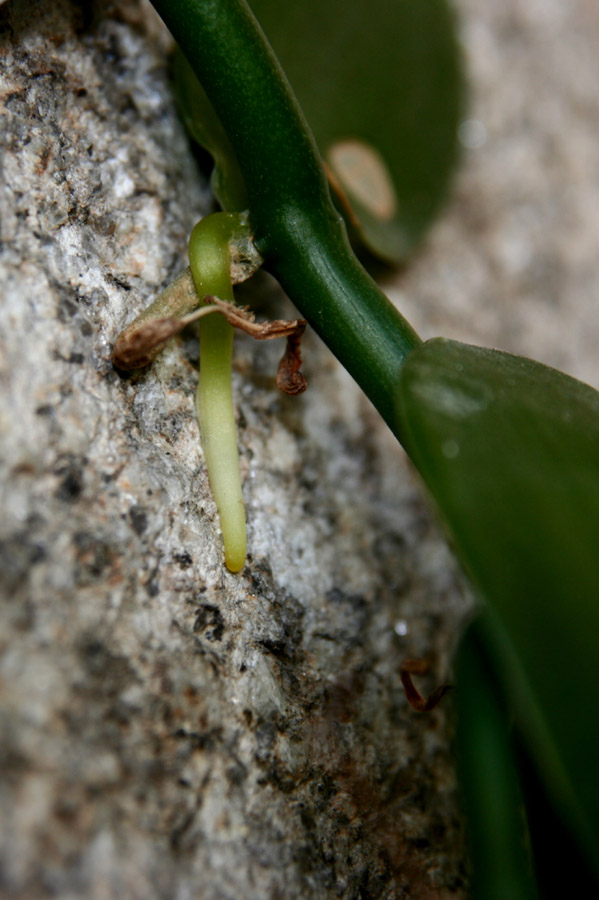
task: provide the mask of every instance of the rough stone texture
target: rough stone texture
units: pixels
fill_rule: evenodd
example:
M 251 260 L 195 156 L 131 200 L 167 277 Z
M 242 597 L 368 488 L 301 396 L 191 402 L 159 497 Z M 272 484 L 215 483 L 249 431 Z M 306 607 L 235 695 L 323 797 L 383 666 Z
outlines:
M 362 395 L 314 337 L 305 346 L 309 392 L 295 400 L 277 395 L 273 384 L 278 348 L 238 340 L 235 387 L 249 532 L 249 565 L 239 577 L 224 571 L 215 508 L 210 495 L 193 408 L 196 348 L 193 336 L 175 342 L 147 373 L 124 379 L 110 365 L 110 347 L 121 327 L 184 266 L 187 234 L 211 203 L 173 109 L 166 73 L 168 40 L 147 7 L 130 0 L 85 14 L 66 0 L 45 4 L 11 0 L 0 8 L 1 257 L 0 420 L 2 451 L 0 574 L 3 585 L 0 638 L 0 895 L 14 898 L 214 900 L 460 898 L 466 893 L 462 833 L 450 755 L 451 703 L 425 718 L 408 710 L 397 672 L 404 655 L 431 656 L 435 672 L 428 686 L 447 677 L 450 655 L 468 600 L 403 456 Z M 469 144 L 453 202 L 413 265 L 388 285 L 390 293 L 424 335 L 440 333 L 528 353 L 599 384 L 597 234 L 599 147 L 595 139 L 599 15 L 593 2 L 461 0 L 465 48 L 474 79 Z M 284 315 L 292 312 L 266 283 L 264 309 Z

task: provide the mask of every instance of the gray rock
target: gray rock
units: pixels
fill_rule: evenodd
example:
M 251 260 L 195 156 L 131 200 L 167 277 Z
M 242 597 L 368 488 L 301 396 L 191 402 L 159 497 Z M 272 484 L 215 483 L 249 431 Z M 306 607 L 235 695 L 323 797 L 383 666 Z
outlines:
M 1 98 L 0 392 L 1 478 L 0 567 L 3 601 L 0 611 L 0 894 L 20 900 L 49 897 L 238 900 L 463 897 L 465 873 L 463 837 L 450 750 L 451 700 L 427 717 L 411 712 L 401 689 L 398 666 L 405 656 L 429 656 L 434 664 L 428 687 L 448 679 L 451 653 L 470 602 L 402 453 L 353 383 L 313 335 L 305 341 L 305 371 L 312 388 L 298 399 L 278 396 L 274 385 L 278 348 L 238 339 L 234 385 L 249 532 L 249 564 L 239 577 L 226 571 L 194 413 L 197 348 L 192 335 L 174 341 L 148 371 L 124 379 L 112 369 L 109 352 L 118 333 L 185 265 L 187 235 L 212 202 L 176 115 L 167 77 L 168 38 L 147 3 L 83 4 L 10 0 L 0 8 Z M 487 139 L 471 150 L 452 205 L 414 266 L 390 286 L 391 295 L 425 334 L 438 332 L 527 352 L 597 381 L 597 318 L 588 315 L 598 282 L 592 202 L 599 151 L 588 135 L 587 114 L 597 109 L 590 48 L 598 21 L 591 3 L 549 4 L 553 18 L 548 26 L 540 6 L 463 2 L 466 44 L 475 81 L 473 116 Z M 283 317 L 294 312 L 266 279 L 262 284 L 263 313 Z M 584 68 L 580 81 L 566 71 L 574 55 Z
M 296 400 L 277 395 L 274 380 L 278 349 L 239 339 L 235 389 L 249 530 L 249 564 L 240 577 L 226 571 L 194 413 L 196 371 L 194 336 L 174 342 L 149 371 L 124 379 L 110 365 L 111 346 L 120 329 L 185 265 L 187 235 L 211 202 L 175 113 L 167 76 L 167 38 L 147 9 L 130 2 L 86 17 L 75 3 L 33 4 L 13 0 L 2 10 L 3 104 L 1 423 L 3 451 L 2 516 L 2 835 L 0 885 L 13 897 L 275 898 L 434 896 L 461 883 L 462 853 L 445 711 L 419 718 L 408 709 L 397 672 L 404 655 L 433 654 L 436 679 L 447 677 L 448 653 L 464 602 L 444 548 L 395 444 L 360 393 L 314 337 L 305 347 L 306 370 L 314 389 Z M 266 310 L 288 311 L 269 283 L 264 284 Z

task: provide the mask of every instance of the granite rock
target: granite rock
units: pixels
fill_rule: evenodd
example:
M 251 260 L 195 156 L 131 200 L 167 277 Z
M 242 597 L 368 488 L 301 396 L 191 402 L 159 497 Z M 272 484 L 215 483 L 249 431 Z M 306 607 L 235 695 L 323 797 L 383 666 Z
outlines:
M 0 526 L 0 894 L 17 900 L 139 898 L 146 900 L 311 900 L 363 898 L 434 900 L 465 897 L 466 867 L 451 751 L 451 699 L 427 717 L 410 711 L 401 688 L 398 668 L 404 656 L 430 657 L 433 671 L 425 689 L 450 677 L 450 656 L 471 601 L 404 456 L 355 385 L 312 334 L 305 341 L 306 394 L 292 399 L 275 393 L 277 347 L 237 340 L 234 384 L 249 541 L 248 566 L 236 577 L 224 570 L 216 509 L 211 498 L 194 411 L 198 346 L 192 334 L 175 339 L 149 370 L 124 378 L 111 366 L 111 347 L 119 332 L 185 265 L 187 235 L 213 202 L 175 112 L 168 76 L 169 39 L 147 3 L 77 4 L 10 0 L 0 9 L 0 298 L 3 316 L 0 344 L 1 521 Z M 597 13 L 588 1 L 520 5 L 462 0 L 464 42 L 473 75 L 473 105 L 463 133 L 466 157 L 452 204 L 413 265 L 386 287 L 423 334 L 441 333 L 523 351 L 598 383 L 597 318 L 591 315 L 598 284 L 595 174 L 599 153 L 590 131 L 597 104 L 593 72 Z M 289 303 L 266 278 L 260 285 L 263 315 L 293 316 Z

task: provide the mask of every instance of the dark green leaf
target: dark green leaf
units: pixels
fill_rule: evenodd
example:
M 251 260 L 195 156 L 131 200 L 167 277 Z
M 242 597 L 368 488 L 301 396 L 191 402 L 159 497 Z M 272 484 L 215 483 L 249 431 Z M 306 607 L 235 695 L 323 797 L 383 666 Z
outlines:
M 599 730 L 596 714 L 599 680 L 599 394 L 586 385 L 538 363 L 501 352 L 435 339 L 412 352 L 400 377 L 398 423 L 406 448 L 431 492 L 463 562 L 480 594 L 488 601 L 494 620 L 489 650 L 504 683 L 522 735 L 542 773 L 547 788 L 588 847 L 599 839 Z
M 302 0 L 282 7 L 279 0 L 250 0 L 250 4 L 281 62 L 307 118 L 323 157 L 345 189 L 356 217 L 361 238 L 371 251 L 394 263 L 404 259 L 430 223 L 446 193 L 448 180 L 456 159 L 458 121 L 462 106 L 463 86 L 460 55 L 457 47 L 454 19 L 445 0 L 319 0 Z
M 477 640 L 476 628 L 470 627 L 462 639 L 456 670 L 457 688 L 455 693 L 458 716 L 456 738 L 462 801 L 465 813 L 473 867 L 472 892 L 475 900 L 533 900 L 537 897 L 526 820 L 522 813 L 523 795 L 501 691 L 498 687 L 487 655 Z

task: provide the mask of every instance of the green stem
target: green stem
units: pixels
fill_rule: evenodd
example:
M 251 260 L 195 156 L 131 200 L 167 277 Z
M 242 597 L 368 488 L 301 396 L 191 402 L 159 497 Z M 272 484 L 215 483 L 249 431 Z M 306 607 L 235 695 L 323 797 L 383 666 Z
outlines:
M 198 76 L 225 129 L 237 156 L 248 192 L 251 221 L 256 245 L 273 273 L 292 300 L 371 399 L 392 428 L 396 427 L 395 394 L 398 376 L 406 358 L 421 340 L 356 260 L 348 241 L 343 221 L 332 204 L 315 142 L 281 69 L 257 23 L 244 0 L 152 0 Z
M 230 571 L 237 572 L 243 568 L 246 555 L 246 524 L 237 451 L 237 438 L 231 386 L 233 327 L 221 316 L 213 315 L 200 322 L 200 375 L 197 394 L 197 410 L 204 453 L 211 487 L 218 510 L 225 549 L 225 564 Z M 217 213 L 202 220 L 194 227 L 189 244 L 189 255 L 191 271 L 198 294 L 202 300 L 208 295 L 214 295 L 224 300 L 234 301 L 230 272 L 230 256 L 229 243 L 239 225 L 239 216 L 225 213 Z

